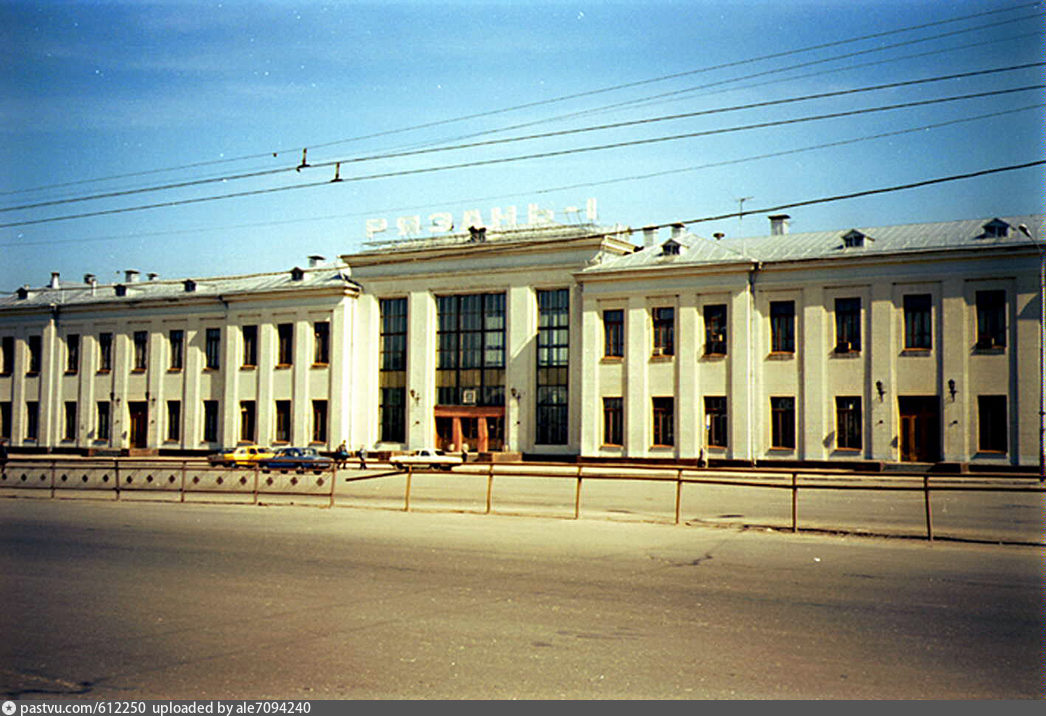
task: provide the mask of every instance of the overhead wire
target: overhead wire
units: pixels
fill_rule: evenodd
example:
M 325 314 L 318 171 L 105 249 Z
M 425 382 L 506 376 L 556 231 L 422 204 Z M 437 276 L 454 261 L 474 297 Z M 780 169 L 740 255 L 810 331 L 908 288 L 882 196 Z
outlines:
M 0 213 L 28 210 L 53 206 L 199 186 L 209 184 L 299 171 L 304 168 L 313 169 L 344 164 L 349 164 L 492 146 L 636 126 L 795 103 L 819 100 L 931 83 L 941 82 L 1046 66 L 1046 62 L 1036 62 L 972 71 L 812 94 L 695 111 L 564 130 L 453 145 L 383 153 L 360 157 L 350 157 L 291 168 L 270 169 L 218 177 L 203 178 L 146 187 L 44 201 L 0 208 Z
M 393 129 L 365 135 L 309 145 L 314 148 L 323 148 L 460 122 L 622 90 L 691 75 L 724 69 L 889 36 L 1010 12 L 1042 6 L 1041 0 L 1013 6 L 975 13 L 813 45 L 802 48 L 768 54 L 627 83 L 535 101 L 467 115 Z M 0 196 L 38 191 L 192 169 L 272 156 L 299 151 L 301 146 L 267 152 L 189 163 L 175 166 L 39 186 L 11 191 L 0 192 Z M 994 25 L 983 25 L 954 33 L 977 31 Z M 1009 20 L 996 24 L 1004 24 L 1018 20 Z
M 538 195 L 653 178 L 791 155 L 924 131 L 983 120 L 1046 107 L 1043 102 L 1018 108 L 967 117 L 897 130 L 767 153 L 667 170 L 617 177 L 596 181 L 549 187 L 528 191 L 526 195 Z M 338 220 L 394 212 L 416 211 L 437 206 L 437 203 L 376 209 L 360 212 L 313 217 L 301 217 L 279 221 L 246 223 L 233 225 L 201 227 L 169 231 L 145 232 L 124 235 L 0 243 L 0 247 L 70 244 L 201 233 L 211 231 L 224 231 L 286 225 L 298 225 L 309 222 Z M 500 200 L 517 197 L 518 193 L 456 199 L 463 203 Z

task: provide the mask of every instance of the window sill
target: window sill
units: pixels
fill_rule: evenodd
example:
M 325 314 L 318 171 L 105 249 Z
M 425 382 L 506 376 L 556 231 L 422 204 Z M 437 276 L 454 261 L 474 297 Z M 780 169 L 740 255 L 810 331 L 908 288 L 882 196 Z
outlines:
M 777 446 L 772 446 L 769 448 L 769 452 L 774 453 L 794 453 L 796 449 L 795 447 Z
M 1006 346 L 975 346 L 973 352 L 978 355 L 1000 355 L 1005 354 Z
M 854 349 L 845 351 L 837 350 L 833 350 L 831 355 L 835 358 L 846 359 L 852 359 L 859 358 L 861 354 L 860 349 Z
M 316 369 L 328 368 L 330 363 L 326 362 L 315 362 L 309 367 Z
M 256 370 L 257 366 L 252 364 L 243 364 L 245 365 L 241 365 L 239 369 L 242 371 L 252 371 Z
M 795 351 L 779 351 L 777 352 L 772 352 L 767 355 L 767 360 L 778 361 L 786 361 L 795 359 Z
M 280 370 L 284 370 L 292 368 L 293 364 L 286 363 L 276 364 L 275 369 Z
M 601 363 L 606 364 L 620 364 L 624 362 L 624 356 L 603 356 L 600 361 Z
M 600 445 L 600 450 L 611 450 L 617 452 L 623 451 L 623 444 L 603 443 L 605 444 Z
M 715 361 L 719 361 L 724 360 L 727 356 L 727 352 L 708 352 L 706 351 L 702 357 L 704 360 Z
M 97 376 L 98 375 L 104 375 L 109 374 L 111 373 L 111 369 L 100 369 L 96 371 Z
M 133 374 L 144 374 L 147 372 L 145 368 L 136 368 L 129 371 Z
M 63 372 L 65 376 L 74 376 L 78 374 L 78 370 L 67 370 Z
M 863 448 L 857 447 L 858 448 L 844 447 L 837 447 L 833 450 L 833 454 L 840 454 L 846 456 L 853 457 L 851 456 L 859 455 L 863 452 Z
M 650 362 L 656 363 L 661 362 L 672 362 L 674 359 L 674 354 L 655 354 L 650 356 Z
M 178 367 L 172 367 L 167 369 L 167 373 L 170 374 L 178 374 L 183 372 L 183 369 Z
M 37 377 L 39 376 L 39 371 L 28 371 L 24 374 L 26 378 Z

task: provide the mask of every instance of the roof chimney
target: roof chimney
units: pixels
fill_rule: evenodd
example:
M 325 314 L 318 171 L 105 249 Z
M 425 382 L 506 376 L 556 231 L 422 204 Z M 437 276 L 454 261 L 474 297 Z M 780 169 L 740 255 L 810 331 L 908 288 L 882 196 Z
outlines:
M 318 255 L 309 255 L 308 258 L 308 264 L 310 268 L 315 268 L 319 266 L 324 261 L 325 257 Z
M 643 227 L 644 247 L 650 247 L 654 245 L 657 239 L 658 229 L 656 226 Z
M 51 272 L 50 288 L 54 289 L 58 289 L 60 285 L 59 278 L 60 275 L 59 272 Z
M 685 232 L 685 224 L 681 223 L 674 223 L 671 227 L 671 238 L 677 239 L 682 236 Z
M 716 232 L 713 234 L 713 238 L 718 241 L 719 240 L 723 239 L 725 237 L 725 233 L 721 232 Z
M 138 281 L 139 271 L 133 269 L 125 270 L 125 283 L 133 283 Z
M 154 281 L 158 278 L 159 274 L 157 273 L 151 272 L 147 274 L 147 277 L 149 281 Z
M 776 215 L 772 215 L 768 217 L 771 223 L 771 235 L 783 235 L 788 233 L 788 227 L 790 216 L 786 214 L 780 214 Z

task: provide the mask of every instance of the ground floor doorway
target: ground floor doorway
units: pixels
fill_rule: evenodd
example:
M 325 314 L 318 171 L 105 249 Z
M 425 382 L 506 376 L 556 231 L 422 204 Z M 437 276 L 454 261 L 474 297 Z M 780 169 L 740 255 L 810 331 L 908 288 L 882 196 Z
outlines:
M 148 406 L 146 402 L 136 402 L 128 402 L 130 425 L 130 447 L 135 448 L 146 448 L 148 444 Z
M 436 447 L 451 452 L 460 452 L 464 450 L 475 453 L 498 452 L 505 450 L 504 431 L 504 408 L 499 406 L 468 407 L 450 406 L 435 407 Z
M 899 396 L 900 436 L 900 459 L 904 462 L 938 462 L 941 457 L 940 432 L 940 401 L 938 396 Z

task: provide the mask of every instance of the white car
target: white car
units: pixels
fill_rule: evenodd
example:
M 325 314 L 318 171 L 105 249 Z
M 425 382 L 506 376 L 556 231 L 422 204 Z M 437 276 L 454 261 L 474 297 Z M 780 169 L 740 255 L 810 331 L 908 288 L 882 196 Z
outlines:
M 430 448 L 422 448 L 414 451 L 407 455 L 393 456 L 390 460 L 390 464 L 397 469 L 418 468 L 430 468 L 449 470 L 454 466 L 462 464 L 462 458 L 458 455 L 449 454 L 441 450 Z

